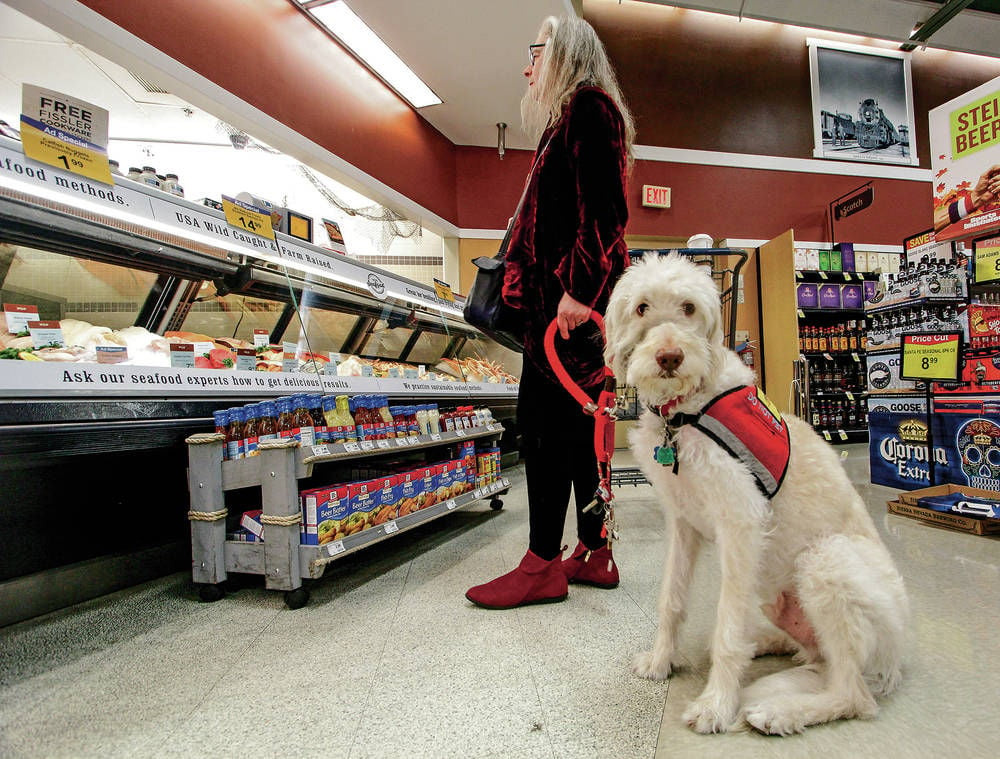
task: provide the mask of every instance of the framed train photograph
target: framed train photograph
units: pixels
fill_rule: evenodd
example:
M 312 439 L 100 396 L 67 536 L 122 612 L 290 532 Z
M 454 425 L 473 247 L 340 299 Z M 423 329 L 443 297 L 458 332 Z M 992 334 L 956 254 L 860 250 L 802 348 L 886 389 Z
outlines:
M 918 166 L 919 162 L 914 142 L 911 138 L 914 121 L 910 53 L 810 38 L 806 41 L 809 51 L 815 157 L 832 159 Z

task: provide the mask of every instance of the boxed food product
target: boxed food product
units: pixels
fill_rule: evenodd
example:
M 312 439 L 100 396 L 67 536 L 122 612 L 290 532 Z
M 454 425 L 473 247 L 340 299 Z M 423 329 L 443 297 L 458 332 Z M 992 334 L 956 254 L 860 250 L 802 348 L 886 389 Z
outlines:
M 363 525 L 362 530 L 373 526 L 379 510 L 380 500 L 378 496 L 379 486 L 379 480 L 370 480 L 351 483 L 348 487 L 350 507 L 351 511 L 360 515 L 358 518 Z
M 424 507 L 425 498 L 424 481 L 420 470 L 412 470 L 399 475 L 400 498 L 397 511 L 399 517 L 403 517 Z
M 837 309 L 841 308 L 841 285 L 837 284 L 825 284 L 819 286 L 818 294 L 819 308 Z
M 300 496 L 303 514 L 303 521 L 301 529 L 301 543 L 309 545 L 322 545 L 358 532 L 364 527 L 363 517 L 354 513 L 351 507 L 348 485 L 334 485 L 305 491 Z
M 390 475 L 373 481 L 377 489 L 375 494 L 376 506 L 371 513 L 370 525 L 379 525 L 395 519 L 398 515 L 398 507 L 401 491 L 400 484 L 401 480 L 399 475 Z
M 246 538 L 248 542 L 263 541 L 263 525 L 261 521 L 262 510 L 251 510 L 243 512 L 240 522 L 240 527 L 248 532 L 251 537 Z
M 799 283 L 796 288 L 797 300 L 797 306 L 800 308 L 817 308 L 819 303 L 818 285 L 811 283 Z

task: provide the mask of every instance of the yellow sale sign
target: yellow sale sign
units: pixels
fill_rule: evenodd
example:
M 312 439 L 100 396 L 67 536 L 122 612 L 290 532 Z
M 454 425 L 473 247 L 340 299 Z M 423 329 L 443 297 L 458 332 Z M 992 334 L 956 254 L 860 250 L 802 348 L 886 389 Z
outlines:
M 901 348 L 902 358 L 900 375 L 902 379 L 921 381 L 957 381 L 961 372 L 960 360 L 962 335 L 958 333 L 938 333 L 936 334 L 906 334 L 902 336 Z

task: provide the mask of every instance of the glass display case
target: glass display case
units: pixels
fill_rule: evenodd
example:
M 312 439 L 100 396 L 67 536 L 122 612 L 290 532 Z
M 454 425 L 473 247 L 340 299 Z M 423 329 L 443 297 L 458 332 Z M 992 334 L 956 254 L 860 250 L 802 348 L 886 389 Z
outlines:
M 0 609 L 24 602 L 26 577 L 79 562 L 112 562 L 110 557 L 143 554 L 148 577 L 185 567 L 189 560 L 185 437 L 212 429 L 213 411 L 295 393 L 381 393 L 397 404 L 434 401 L 444 408 L 468 403 L 489 407 L 499 422 L 513 418 L 521 357 L 491 342 L 461 319 L 461 301 L 443 299 L 429 287 L 281 233 L 268 240 L 230 226 L 222 212 L 118 177 L 113 188 L 25 159 L 17 141 L 0 138 L 0 298 L 6 314 L 0 325 L 0 469 L 7 485 L 0 509 L 0 532 L 18 537 L 0 559 Z M 72 517 L 73 530 L 54 530 L 53 516 Z M 501 446 L 513 450 L 513 434 Z

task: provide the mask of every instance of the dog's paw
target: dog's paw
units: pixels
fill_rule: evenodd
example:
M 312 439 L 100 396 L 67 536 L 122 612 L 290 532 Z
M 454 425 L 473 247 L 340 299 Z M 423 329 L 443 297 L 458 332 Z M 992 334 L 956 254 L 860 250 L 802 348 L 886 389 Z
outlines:
M 726 732 L 737 723 L 737 700 L 733 698 L 720 698 L 710 694 L 703 694 L 689 704 L 683 715 L 683 719 L 689 728 L 701 734 L 720 733 Z
M 759 732 L 766 734 L 784 736 L 803 732 L 806 726 L 804 721 L 789 710 L 778 708 L 773 704 L 765 702 L 746 705 L 743 710 L 743 717 L 750 726 Z
M 671 664 L 670 655 L 658 655 L 655 650 L 639 652 L 633 657 L 631 669 L 633 673 L 642 678 L 654 680 L 664 680 L 669 678 L 675 667 Z

